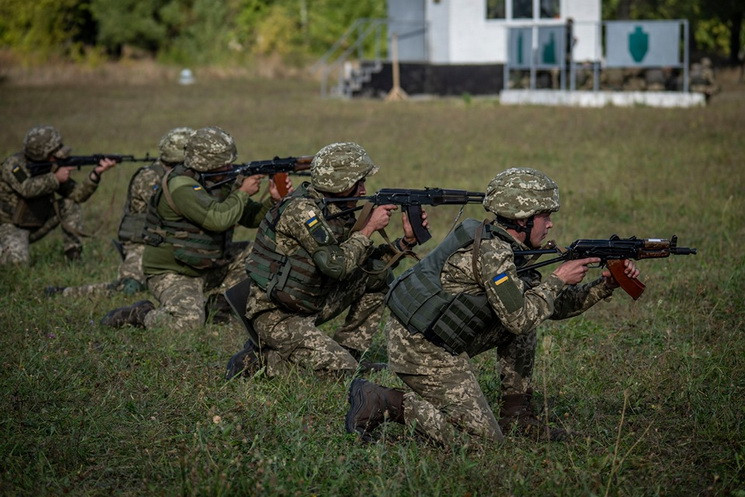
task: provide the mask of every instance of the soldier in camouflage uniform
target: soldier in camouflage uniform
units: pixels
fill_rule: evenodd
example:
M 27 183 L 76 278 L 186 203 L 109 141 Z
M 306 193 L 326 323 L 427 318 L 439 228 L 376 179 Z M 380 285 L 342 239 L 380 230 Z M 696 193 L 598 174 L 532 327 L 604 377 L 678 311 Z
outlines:
M 417 243 L 410 225 L 404 215 L 404 236 L 389 244 L 374 247 L 370 235 L 388 225 L 394 205 L 376 206 L 369 217 L 361 216 L 358 222 L 352 209 L 355 203 L 323 203 L 326 197 L 353 197 L 365 195 L 365 179 L 379 170 L 360 144 L 347 142 L 327 145 L 316 154 L 311 164 L 311 181 L 302 185 L 268 213 L 258 230 L 246 267 L 251 283 L 246 315 L 250 334 L 259 343 L 247 342 L 244 350 L 232 357 L 227 368 L 227 379 L 247 369 L 250 375 L 258 361 L 264 362 L 269 377 L 283 373 L 291 364 L 302 366 L 323 374 L 351 373 L 357 370 L 359 361 L 371 342 L 380 322 L 391 269 L 400 252 L 409 250 Z M 332 337 L 317 327 L 348 310 L 344 323 Z
M 147 207 L 150 198 L 160 186 L 161 179 L 165 173 L 184 161 L 184 149 L 187 140 L 194 129 L 186 127 L 180 127 L 170 130 L 159 142 L 159 158 L 152 164 L 139 168 L 133 175 L 129 183 L 128 194 L 118 232 L 118 247 L 123 258 L 118 271 L 118 279 L 110 282 L 104 282 L 72 287 L 61 287 L 51 286 L 44 289 L 47 296 L 61 294 L 65 297 L 72 297 L 96 295 L 110 295 L 118 291 L 130 295 L 146 289 L 146 278 L 142 269 L 142 258 L 145 248 L 143 237 Z
M 559 209 L 558 186 L 543 173 L 530 168 L 511 168 L 497 175 L 489 184 L 483 203 L 486 210 L 497 215 L 495 220 L 482 222 L 472 219 L 464 221 L 429 255 L 394 281 L 385 301 L 392 314 L 387 330 L 389 366 L 412 390 L 406 393 L 359 379 L 352 381 L 349 393 L 350 407 L 345 420 L 346 430 L 370 440 L 372 431 L 385 420 L 415 425 L 417 430 L 439 443 L 450 444 L 456 440 L 456 432 L 461 431 L 492 441 L 502 440 L 505 432 L 560 440 L 566 433 L 540 424 L 531 407 L 531 381 L 536 343 L 536 327 L 547 319 L 562 319 L 578 315 L 598 302 L 611 296 L 618 284 L 607 271 L 594 281 L 581 285 L 590 264 L 600 262 L 596 257 L 564 262 L 543 281 L 539 272 L 532 269 L 517 275 L 517 269 L 529 263 L 528 257 L 516 257 L 514 252 L 538 247 L 552 226 L 551 214 Z M 469 358 L 491 349 L 497 349 L 502 385 L 500 421 L 495 417 L 469 364 Z M 635 265 L 627 260 L 624 272 L 631 277 L 639 276 Z
M 24 139 L 24 150 L 5 159 L 0 169 L 0 264 L 26 264 L 29 260 L 29 246 L 61 224 L 64 238 L 63 250 L 67 259 L 73 261 L 79 259 L 82 249 L 81 233 L 83 229 L 81 203 L 86 201 L 97 189 L 101 174 L 115 165 L 115 161 L 103 158 L 81 184 L 70 178 L 71 167 L 52 168 L 51 172 L 32 176 L 28 166 L 34 162 L 55 162 L 68 157 L 71 149 L 65 146 L 58 130 L 50 126 L 38 126 L 29 130 Z
M 177 165 L 163 177 L 160 188 L 149 201 L 144 239 L 146 244 L 142 262 L 149 290 L 161 304 L 157 309 L 149 300 L 139 301 L 132 305 L 111 311 L 102 319 L 102 324 L 114 327 L 130 325 L 148 328 L 168 326 L 181 330 L 193 329 L 206 323 L 204 290 L 219 289 L 223 291 L 244 278 L 244 262 L 247 251 L 246 245 L 232 242 L 233 229 L 237 224 L 254 229 L 269 209 L 281 197 L 276 187 L 270 182 L 270 197 L 263 203 L 255 202 L 249 198 L 258 191 L 263 175 L 239 178 L 237 190 L 226 184 L 222 188 L 208 191 L 209 182 L 205 180 L 201 173 L 228 169 L 237 156 L 235 142 L 231 136 L 218 127 L 206 127 L 192 133 L 185 146 L 184 163 Z
M 711 60 L 707 57 L 703 57 L 700 63 L 695 63 L 691 65 L 690 74 L 690 91 L 704 94 L 707 103 L 715 95 L 721 91 L 721 87 L 717 84 Z

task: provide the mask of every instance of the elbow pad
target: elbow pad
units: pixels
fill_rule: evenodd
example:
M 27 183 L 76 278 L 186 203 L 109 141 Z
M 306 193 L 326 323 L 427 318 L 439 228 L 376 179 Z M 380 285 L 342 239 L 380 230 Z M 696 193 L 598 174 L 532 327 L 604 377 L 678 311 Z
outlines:
M 320 272 L 329 277 L 335 280 L 341 280 L 345 278 L 347 274 L 343 251 L 336 245 L 321 246 L 317 251 L 313 253 L 312 258 Z

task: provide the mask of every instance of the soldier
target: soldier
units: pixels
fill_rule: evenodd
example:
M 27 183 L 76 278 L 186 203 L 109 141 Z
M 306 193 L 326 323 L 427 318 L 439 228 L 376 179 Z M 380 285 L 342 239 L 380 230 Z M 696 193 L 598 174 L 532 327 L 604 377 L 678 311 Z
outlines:
M 389 366 L 412 391 L 406 393 L 359 379 L 353 380 L 349 392 L 350 407 L 345 420 L 346 430 L 371 441 L 371 432 L 385 420 L 415 425 L 418 430 L 439 443 L 451 444 L 459 430 L 493 441 L 503 440 L 503 432 L 559 440 L 567 434 L 561 430 L 542 426 L 531 408 L 531 381 L 536 343 L 536 327 L 547 319 L 561 319 L 577 315 L 611 295 L 618 285 L 607 270 L 595 281 L 581 285 L 590 264 L 600 262 L 596 257 L 564 262 L 542 282 L 540 272 L 534 270 L 518 275 L 516 270 L 529 262 L 527 257 L 516 257 L 514 251 L 538 248 L 552 226 L 551 214 L 559 209 L 558 186 L 543 173 L 529 168 L 511 168 L 497 175 L 488 186 L 483 204 L 486 210 L 496 215 L 494 221 L 468 219 L 462 223 L 429 255 L 393 282 L 386 301 L 392 317 L 387 330 Z M 493 348 L 497 349 L 502 388 L 500 420 L 496 419 L 469 364 L 469 358 Z M 625 273 L 632 278 L 639 275 L 634 263 L 626 262 Z
M 302 365 L 324 375 L 356 372 L 363 354 L 367 350 L 380 323 L 383 300 L 388 286 L 390 271 L 401 251 L 409 251 L 417 242 L 410 225 L 404 215 L 404 236 L 391 243 L 374 247 L 370 236 L 387 226 L 396 205 L 382 205 L 374 208 L 366 222 L 358 222 L 353 212 L 354 204 L 324 203 L 326 197 L 353 197 L 365 195 L 365 179 L 378 171 L 378 167 L 359 144 L 348 142 L 327 145 L 316 154 L 311 164 L 311 179 L 271 210 L 259 227 L 252 252 L 247 260 L 246 268 L 251 284 L 247 305 L 246 320 L 250 334 L 257 343 L 249 340 L 242 351 L 233 356 L 227 366 L 227 380 L 242 372 L 253 373 L 262 362 L 269 377 L 285 372 L 290 364 Z M 331 337 L 317 327 L 348 309 L 344 323 Z M 426 213 L 422 217 L 426 226 Z
M 690 74 L 690 91 L 704 94 L 704 96 L 707 103 L 712 96 L 720 92 L 722 90 L 716 82 L 712 62 L 708 57 L 703 57 L 700 63 L 692 64 Z
M 80 259 L 82 248 L 82 211 L 80 204 L 84 202 L 96 191 L 102 174 L 116 164 L 114 160 L 102 159 L 81 184 L 70 178 L 71 167 L 53 167 L 50 172 L 33 176 L 28 166 L 35 162 L 56 162 L 69 156 L 71 149 L 63 144 L 62 135 L 53 126 L 38 126 L 29 130 L 24 138 L 23 151 L 6 158 L 1 167 L 0 190 L 0 264 L 27 264 L 29 260 L 29 246 L 61 224 L 64 240 L 63 250 L 67 260 L 72 261 Z
M 206 127 L 191 134 L 185 146 L 184 163 L 177 165 L 165 175 L 161 183 L 162 187 L 153 195 L 148 206 L 144 239 L 146 243 L 142 263 L 149 290 L 161 304 L 157 309 L 150 300 L 143 300 L 129 306 L 112 310 L 102 320 L 102 324 L 114 327 L 129 325 L 151 328 L 168 325 L 180 330 L 192 329 L 203 325 L 206 317 L 204 291 L 219 288 L 222 292 L 242 279 L 247 245 L 232 243 L 233 228 L 237 224 L 247 227 L 256 227 L 268 210 L 280 197 L 275 185 L 270 181 L 270 197 L 263 203 L 254 202 L 249 197 L 257 192 L 263 175 L 241 178 L 239 188 L 232 190 L 228 184 L 211 194 L 201 173 L 228 169 L 237 156 L 236 146 L 232 137 L 219 127 Z
M 52 286 L 45 288 L 45 293 L 49 296 L 61 293 L 65 297 L 88 295 L 109 295 L 120 290 L 128 296 L 146 289 L 146 279 L 142 269 L 142 256 L 145 249 L 143 234 L 148 203 L 155 191 L 159 189 L 161 180 L 165 173 L 184 161 L 184 148 L 187 140 L 194 129 L 186 127 L 179 127 L 171 130 L 159 141 L 159 158 L 152 164 L 139 168 L 133 175 L 130 181 L 123 216 L 119 226 L 117 248 L 119 248 L 122 259 L 118 272 L 119 279 L 109 282 L 96 283 L 74 287 L 64 287 Z

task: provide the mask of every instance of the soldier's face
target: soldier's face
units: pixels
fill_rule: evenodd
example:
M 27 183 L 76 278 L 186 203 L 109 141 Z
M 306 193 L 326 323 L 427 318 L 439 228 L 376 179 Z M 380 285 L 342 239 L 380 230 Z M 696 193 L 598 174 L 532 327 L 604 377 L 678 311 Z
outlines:
M 553 223 L 551 219 L 551 213 L 539 213 L 534 216 L 533 227 L 531 233 L 531 237 L 530 241 L 532 247 L 539 247 L 551 228 L 553 227 Z

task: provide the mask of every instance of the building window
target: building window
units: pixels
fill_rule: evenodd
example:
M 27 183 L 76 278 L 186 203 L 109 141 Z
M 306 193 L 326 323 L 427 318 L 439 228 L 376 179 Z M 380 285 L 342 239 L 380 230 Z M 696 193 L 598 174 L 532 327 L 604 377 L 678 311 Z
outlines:
M 560 0 L 540 0 L 540 17 L 543 18 L 555 19 L 560 17 Z
M 513 0 L 513 8 L 512 15 L 513 19 L 533 19 L 533 0 Z
M 507 0 L 486 0 L 486 19 L 503 19 L 506 17 L 505 2 Z

